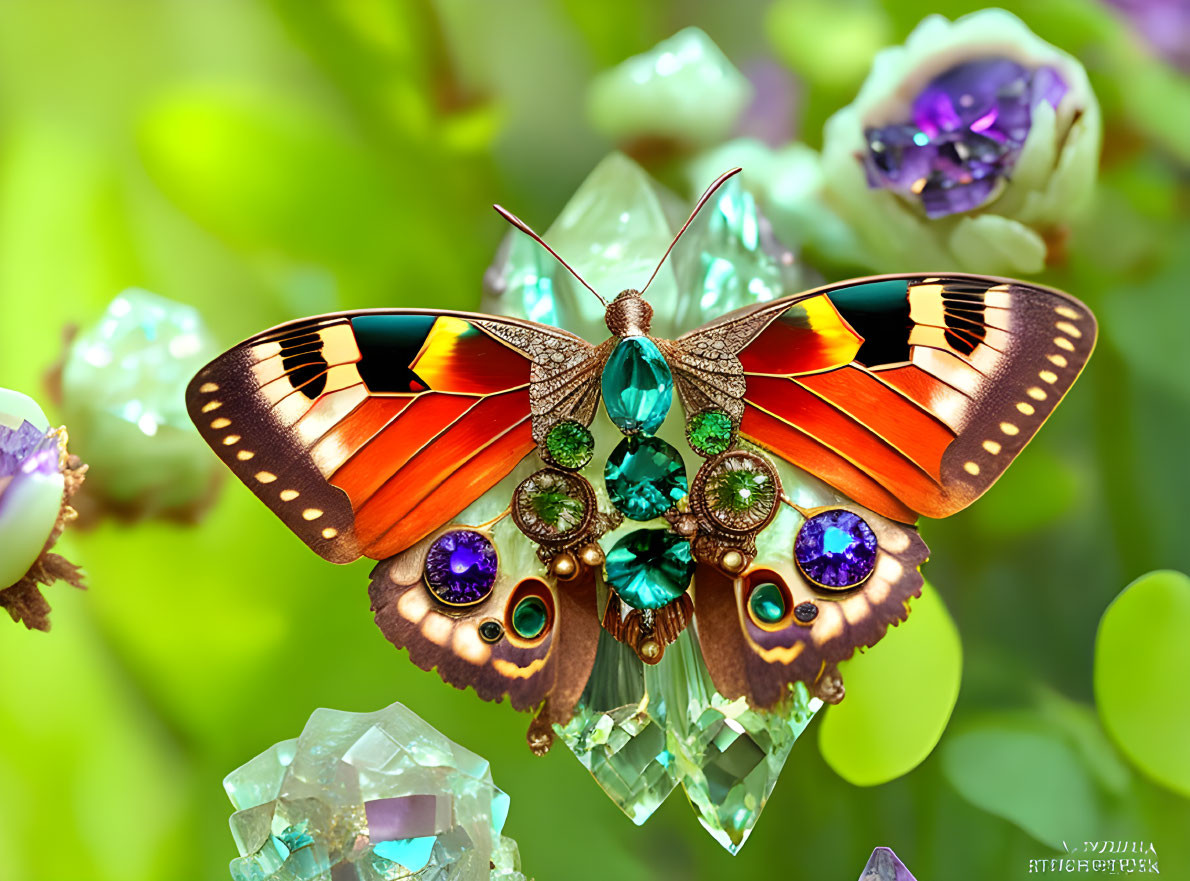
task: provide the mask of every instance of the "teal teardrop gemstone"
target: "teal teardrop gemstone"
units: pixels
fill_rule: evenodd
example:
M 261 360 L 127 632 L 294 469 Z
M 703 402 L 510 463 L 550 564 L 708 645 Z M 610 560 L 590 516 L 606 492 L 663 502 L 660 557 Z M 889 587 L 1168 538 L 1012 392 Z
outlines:
M 606 559 L 606 576 L 609 583 L 623 601 L 638 609 L 658 609 L 681 596 L 687 590 L 696 566 L 690 543 L 678 535 L 663 529 L 638 529 L 626 535 L 616 542 Z
M 752 612 L 758 620 L 770 624 L 776 623 L 784 617 L 786 610 L 786 605 L 784 595 L 779 586 L 770 582 L 766 582 L 756 585 L 749 596 L 749 606 Z
M 660 516 L 687 495 L 688 487 L 684 465 L 680 453 L 672 446 L 659 438 L 648 436 L 631 436 L 623 439 L 611 453 L 605 466 L 605 482 L 609 498 L 615 507 L 629 519 L 644 521 Z
M 673 377 L 662 353 L 652 340 L 644 336 L 632 336 L 620 340 L 609 358 L 602 375 L 602 394 L 606 410 L 613 423 L 625 433 L 654 433 L 662 424 L 672 404 L 673 390 Z

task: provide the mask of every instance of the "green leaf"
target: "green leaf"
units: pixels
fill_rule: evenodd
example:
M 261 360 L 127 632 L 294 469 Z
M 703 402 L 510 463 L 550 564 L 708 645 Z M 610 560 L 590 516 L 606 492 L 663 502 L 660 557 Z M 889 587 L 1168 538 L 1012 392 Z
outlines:
M 1112 602 L 1101 619 L 1096 640 L 1094 668 L 1094 688 L 1099 715 L 1110 736 L 1133 764 L 1154 780 L 1185 795 L 1190 795 L 1190 749 L 1186 747 L 1190 723 L 1190 701 L 1186 700 L 1186 685 L 1190 677 L 1190 576 L 1174 571 L 1155 571 L 1135 580 Z
M 1051 452 L 1045 447 L 1034 445 L 1021 455 L 973 509 L 970 514 L 979 533 L 992 537 L 1013 538 L 1032 534 L 1054 524 L 1066 515 L 1085 493 L 1086 482 L 1076 468 L 1067 460 Z
M 1095 789 L 1075 749 L 1061 733 L 1029 714 L 1013 715 L 988 715 L 949 736 L 941 751 L 943 773 L 958 793 L 978 808 L 1008 820 L 1044 844 L 1061 850 L 1063 840 L 1091 840 L 1100 827 Z
M 843 702 L 828 709 L 819 729 L 819 748 L 825 760 L 839 776 L 860 787 L 881 784 L 908 773 L 928 756 L 941 737 L 957 699 L 961 676 L 962 648 L 957 630 L 939 595 L 927 583 L 920 597 L 912 602 L 910 618 L 871 649 L 839 665 L 847 691 Z

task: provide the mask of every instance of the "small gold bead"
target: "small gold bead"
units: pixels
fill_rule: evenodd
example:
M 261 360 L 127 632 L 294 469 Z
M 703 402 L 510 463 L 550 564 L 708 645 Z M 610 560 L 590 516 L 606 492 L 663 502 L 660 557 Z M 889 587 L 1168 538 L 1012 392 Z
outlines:
M 723 569 L 729 572 L 739 572 L 744 566 L 744 559 L 743 554 L 736 550 L 733 550 L 725 552 L 720 559 L 720 563 Z
M 594 544 L 589 544 L 580 551 L 580 559 L 586 566 L 593 567 L 601 565 L 604 561 L 604 556 L 603 552 L 599 546 Z
M 659 659 L 661 652 L 661 646 L 655 640 L 647 639 L 640 644 L 638 652 L 642 660 L 651 661 Z
M 551 563 L 551 570 L 556 577 L 563 579 L 568 579 L 574 576 L 577 571 L 577 563 L 574 557 L 569 553 L 564 552 L 556 556 Z

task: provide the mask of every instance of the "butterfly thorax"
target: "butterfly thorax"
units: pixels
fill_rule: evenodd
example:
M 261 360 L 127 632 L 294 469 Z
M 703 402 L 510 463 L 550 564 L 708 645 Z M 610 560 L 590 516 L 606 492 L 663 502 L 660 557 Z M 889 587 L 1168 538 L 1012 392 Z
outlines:
M 653 313 L 653 309 L 637 290 L 627 289 L 620 292 L 612 303 L 608 305 L 605 316 L 605 322 L 611 333 L 620 338 L 648 335 Z

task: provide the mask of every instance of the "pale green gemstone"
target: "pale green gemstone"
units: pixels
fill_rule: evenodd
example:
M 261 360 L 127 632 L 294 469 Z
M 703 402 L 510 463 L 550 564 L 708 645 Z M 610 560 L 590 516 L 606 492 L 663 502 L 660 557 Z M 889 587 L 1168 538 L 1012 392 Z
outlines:
M 752 85 L 732 64 L 705 32 L 690 26 L 656 45 L 653 49 L 628 59 L 615 67 L 600 74 L 592 81 L 589 91 L 589 112 L 594 127 L 609 138 L 622 140 L 645 136 L 669 138 L 700 145 L 718 142 L 727 136 L 752 97 Z
M 694 637 L 687 630 L 668 648 L 659 664 L 644 666 L 631 650 L 602 633 L 594 670 L 574 718 L 556 731 L 609 796 L 638 825 L 645 821 L 680 782 L 705 829 L 730 852 L 737 853 L 759 818 L 792 747 L 821 704 L 799 685 L 784 704 L 769 713 L 752 710 L 743 699 L 729 701 L 714 690 Z
M 84 329 L 71 344 L 62 373 L 62 409 L 71 430 L 72 448 L 90 465 L 87 486 L 116 504 L 136 506 L 153 513 L 181 511 L 207 497 L 218 463 L 209 453 L 185 411 L 185 390 L 190 379 L 217 351 L 196 309 L 142 290 L 132 289 L 119 294 L 96 323 Z

